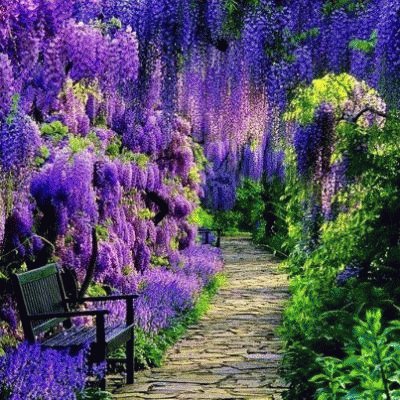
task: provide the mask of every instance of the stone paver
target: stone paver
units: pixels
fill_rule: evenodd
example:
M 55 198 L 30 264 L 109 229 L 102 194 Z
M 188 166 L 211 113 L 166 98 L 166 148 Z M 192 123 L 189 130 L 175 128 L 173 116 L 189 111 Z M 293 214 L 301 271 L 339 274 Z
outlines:
M 222 399 L 231 400 L 254 399 L 275 400 L 280 399 L 285 387 L 278 373 L 278 368 L 281 357 L 281 346 L 275 332 L 279 324 L 284 303 L 288 296 L 287 277 L 278 270 L 278 262 L 272 255 L 254 247 L 248 239 L 223 239 L 222 245 L 225 261 L 225 271 L 228 277 L 228 283 L 215 298 L 211 310 L 197 325 L 190 328 L 185 337 L 170 350 L 163 367 L 137 373 L 135 384 L 118 389 L 114 395 L 114 399 L 159 399 L 163 400 L 174 399 L 183 400 Z

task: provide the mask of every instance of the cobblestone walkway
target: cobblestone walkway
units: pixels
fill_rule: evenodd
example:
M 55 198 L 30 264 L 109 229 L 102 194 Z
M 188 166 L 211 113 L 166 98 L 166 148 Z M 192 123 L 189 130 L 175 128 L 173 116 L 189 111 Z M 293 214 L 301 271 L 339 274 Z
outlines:
M 280 400 L 284 386 L 277 372 L 280 356 L 280 343 L 274 332 L 280 321 L 283 304 L 288 295 L 286 277 L 277 268 L 278 262 L 269 254 L 255 248 L 247 239 L 224 239 L 222 245 L 226 264 L 225 271 L 228 277 L 228 283 L 215 298 L 211 310 L 197 325 L 190 328 L 185 338 L 169 351 L 165 364 L 162 368 L 139 372 L 136 376 L 136 384 L 122 388 L 114 394 L 114 399 L 180 399 L 184 400 L 215 399 L 227 399 L 234 400 L 249 399 Z

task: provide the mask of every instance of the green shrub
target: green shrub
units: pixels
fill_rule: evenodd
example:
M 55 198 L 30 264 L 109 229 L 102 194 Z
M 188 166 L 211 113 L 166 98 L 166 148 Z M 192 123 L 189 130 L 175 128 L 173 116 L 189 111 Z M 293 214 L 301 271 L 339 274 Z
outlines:
M 315 110 L 321 103 L 328 101 L 334 106 L 336 119 L 333 148 L 330 165 L 346 157 L 346 183 L 332 199 L 332 217 L 324 218 L 319 211 L 312 220 L 308 217 L 312 205 L 321 206 L 321 182 L 297 174 L 296 154 L 291 146 L 286 147 L 286 175 L 284 184 L 279 193 L 283 208 L 276 199 L 273 185 L 264 188 L 272 190 L 270 207 L 275 217 L 285 222 L 287 231 L 274 229 L 281 234 L 266 236 L 267 241 L 281 243 L 286 252 L 291 253 L 283 264 L 292 279 L 290 285 L 291 297 L 285 310 L 280 333 L 285 343 L 285 353 L 282 366 L 282 371 L 289 384 L 287 399 L 315 399 L 317 389 L 325 389 L 318 394 L 320 399 L 352 398 L 369 399 L 384 399 L 387 394 L 372 395 L 367 388 L 352 381 L 344 386 L 354 395 L 353 387 L 365 391 L 361 397 L 340 397 L 351 395 L 340 393 L 340 385 L 335 379 L 347 379 L 339 364 L 348 357 L 350 346 L 361 346 L 356 336 L 360 333 L 360 317 L 364 316 L 367 309 L 378 307 L 382 310 L 382 323 L 386 324 L 399 317 L 395 305 L 400 301 L 400 249 L 398 240 L 400 229 L 400 154 L 399 150 L 400 134 L 400 120 L 398 115 L 391 114 L 377 125 L 369 126 L 361 120 L 357 122 L 346 120 L 341 117 L 341 105 L 348 101 L 356 84 L 354 78 L 344 75 L 330 76 L 314 81 L 310 88 L 300 89 L 285 117 L 306 125 L 312 122 Z M 324 375 L 330 376 L 333 382 L 331 387 L 309 378 Z M 365 92 L 370 99 L 376 98 L 376 93 L 363 86 Z M 335 387 L 339 391 L 337 396 L 327 392 Z M 369 312 L 366 319 L 369 324 L 373 318 Z M 399 388 L 389 385 L 395 393 Z M 350 271 L 356 271 L 352 279 Z
M 382 330 L 382 312 L 378 309 L 367 310 L 365 320 L 357 320 L 357 324 L 354 329 L 354 335 L 356 339 L 349 344 L 346 349 L 346 358 L 342 359 L 331 357 L 323 357 L 317 359 L 322 368 L 322 373 L 314 376 L 310 381 L 316 383 L 318 387 L 317 394 L 317 400 L 329 400 L 350 399 L 354 400 L 375 399 L 381 399 L 392 400 L 400 398 L 400 345 L 398 334 L 400 330 L 400 321 L 392 321 L 386 329 Z M 392 340 L 397 336 L 397 341 Z
M 264 203 L 262 199 L 262 184 L 249 179 L 244 179 L 241 183 L 237 190 L 237 195 L 235 204 L 232 210 L 224 211 L 208 211 L 208 213 L 203 215 L 203 221 L 208 225 L 200 224 L 202 226 L 214 229 L 221 229 L 225 235 L 241 235 L 245 233 L 252 233 L 254 237 L 258 234 L 259 230 L 263 223 Z M 211 215 L 213 218 L 204 218 L 207 216 Z

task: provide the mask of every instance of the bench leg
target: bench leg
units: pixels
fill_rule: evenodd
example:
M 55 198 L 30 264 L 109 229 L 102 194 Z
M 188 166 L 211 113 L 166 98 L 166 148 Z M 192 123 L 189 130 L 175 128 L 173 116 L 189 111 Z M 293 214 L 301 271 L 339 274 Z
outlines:
M 96 356 L 98 363 L 106 363 L 106 352 L 105 329 L 105 322 L 104 315 L 102 314 L 96 317 L 96 342 L 97 347 Z M 106 391 L 106 375 L 107 371 L 106 369 L 104 376 L 99 383 L 101 390 Z
M 134 356 L 135 358 L 134 351 L 134 329 L 132 328 L 130 340 L 126 344 L 126 358 L 127 380 L 127 384 L 134 384 Z M 132 298 L 128 298 L 126 302 L 126 323 L 128 327 L 134 324 L 134 304 Z
M 127 373 L 127 384 L 133 384 L 134 382 L 134 340 L 132 337 L 126 344 L 126 353 Z
M 107 363 L 106 365 L 106 369 L 103 378 L 99 381 L 99 385 L 101 390 L 104 391 L 106 390 L 106 383 L 107 367 Z M 104 348 L 100 350 L 99 355 L 99 363 L 106 363 L 106 354 L 105 345 Z
M 106 391 L 106 379 L 105 377 L 101 379 L 99 383 L 100 390 L 102 391 Z

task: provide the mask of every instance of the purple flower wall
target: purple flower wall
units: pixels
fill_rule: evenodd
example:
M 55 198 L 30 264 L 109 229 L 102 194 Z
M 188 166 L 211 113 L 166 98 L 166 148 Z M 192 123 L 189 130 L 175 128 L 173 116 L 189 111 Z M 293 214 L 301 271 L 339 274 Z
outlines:
M 86 279 L 93 250 L 93 229 L 98 240 L 98 252 L 91 284 L 108 291 L 141 294 L 137 310 L 139 327 L 154 332 L 171 324 L 176 317 L 192 306 L 211 274 L 219 271 L 222 264 L 211 249 L 195 249 L 196 227 L 189 222 L 190 215 L 200 203 L 204 175 L 202 158 L 194 154 L 202 151 L 193 141 L 191 123 L 174 112 L 178 85 L 172 78 L 176 55 L 146 54 L 142 46 L 144 36 L 159 46 L 158 32 L 168 33 L 168 41 L 178 40 L 186 49 L 191 38 L 185 33 L 193 27 L 191 11 L 183 1 L 180 6 L 185 17 L 185 25 L 175 38 L 170 35 L 170 19 L 180 19 L 182 15 L 172 4 L 141 9 L 116 7 L 114 2 L 42 1 L 31 0 L 4 3 L 0 9 L 0 175 L 0 249 L 2 260 L 0 295 L 3 302 L 0 323 L 3 335 L 21 338 L 21 330 L 15 310 L 9 277 L 12 272 L 35 268 L 48 262 L 57 261 L 62 268 L 72 270 L 81 283 Z M 184 254 L 185 248 L 203 252 L 204 266 Z M 122 317 L 123 307 L 116 305 L 114 318 Z

